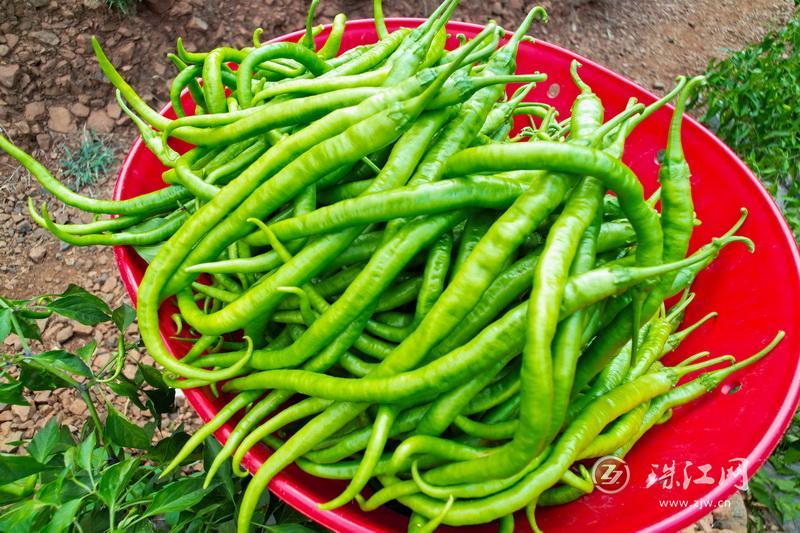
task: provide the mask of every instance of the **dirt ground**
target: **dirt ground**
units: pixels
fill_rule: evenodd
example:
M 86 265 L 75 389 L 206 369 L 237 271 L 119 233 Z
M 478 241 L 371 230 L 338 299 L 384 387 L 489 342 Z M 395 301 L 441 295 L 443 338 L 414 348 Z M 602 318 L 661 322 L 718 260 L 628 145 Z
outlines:
M 134 139 L 134 130 L 114 101 L 112 89 L 97 69 L 88 39 L 96 34 L 111 58 L 131 84 L 152 105 L 159 108 L 168 98 L 168 83 L 174 72 L 164 56 L 173 50 L 176 36 L 182 36 L 190 49 L 208 50 L 222 43 L 242 46 L 249 42 L 254 27 L 263 27 L 266 36 L 276 36 L 302 27 L 307 2 L 280 0 L 146 0 L 132 17 L 108 11 L 103 0 L 0 0 L 0 124 L 5 134 L 52 169 L 57 169 L 65 147 L 77 147 L 84 127 L 100 132 L 116 150 L 118 164 Z M 701 73 L 709 61 L 757 39 L 786 20 L 794 5 L 788 0 L 668 0 L 655 1 L 591 0 L 541 1 L 550 13 L 550 23 L 531 31 L 537 37 L 567 47 L 630 78 L 649 89 L 660 92 L 678 75 Z M 116 304 L 126 299 L 109 249 L 78 249 L 64 245 L 31 223 L 24 207 L 28 197 L 45 200 L 36 182 L 9 157 L 0 154 L 0 294 L 14 298 L 61 291 L 71 282 L 80 284 Z M 69 396 L 40 395 L 32 408 L 0 409 L 0 431 L 6 438 L 10 431 L 27 438 L 53 411 L 73 425 L 86 416 Z M 532 4 L 521 0 L 463 0 L 454 18 L 479 23 L 492 19 L 511 29 Z M 108 344 L 111 331 L 88 332 L 54 320 L 46 325 L 45 345 L 70 347 L 92 334 Z M 327 23 L 341 10 L 353 19 L 371 16 L 371 0 L 322 0 L 318 19 Z M 423 16 L 433 8 L 434 0 L 385 2 L 386 16 Z M 741 530 L 741 518 L 710 516 L 695 527 L 704 532 L 713 528 Z M 117 166 L 87 192 L 99 196 L 110 196 Z M 85 220 L 82 215 L 54 208 L 56 222 Z

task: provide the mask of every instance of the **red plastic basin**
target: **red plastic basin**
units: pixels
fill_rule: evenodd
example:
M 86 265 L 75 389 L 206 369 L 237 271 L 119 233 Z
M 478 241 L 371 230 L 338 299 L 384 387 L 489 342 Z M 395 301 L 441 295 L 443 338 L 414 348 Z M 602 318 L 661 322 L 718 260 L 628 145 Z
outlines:
M 779 328 L 787 331 L 786 339 L 765 359 L 728 379 L 720 388 L 700 400 L 676 410 L 669 422 L 650 431 L 627 457 L 631 478 L 627 487 L 615 495 L 596 492 L 569 505 L 538 511 L 538 524 L 546 531 L 673 531 L 694 522 L 742 485 L 742 475 L 720 475 L 744 462 L 748 478 L 763 464 L 787 427 L 800 397 L 800 338 L 797 327 L 800 317 L 800 259 L 793 236 L 772 199 L 742 162 L 726 146 L 693 119 L 684 124 L 684 148 L 693 172 L 692 180 L 696 210 L 703 224 L 696 228 L 692 243 L 694 249 L 728 229 L 738 219 L 740 207 L 746 207 L 750 214 L 742 232 L 756 243 L 757 251 L 751 255 L 742 246 L 732 245 L 699 277 L 694 287 L 697 296 L 686 315 L 687 324 L 714 310 L 720 316 L 687 339 L 670 361 L 706 349 L 717 355 L 730 353 L 740 359 L 768 344 Z M 538 41 L 520 46 L 518 62 L 520 74 L 538 70 L 550 76 L 528 98 L 554 104 L 564 118 L 577 91 L 569 79 L 568 66 L 573 58 L 582 61 L 581 76 L 603 100 L 609 117 L 622 110 L 631 95 L 647 105 L 655 96 L 613 72 L 554 45 Z M 313 478 L 292 466 L 276 477 L 269 486 L 277 496 L 321 524 L 338 532 L 405 531 L 407 519 L 399 508 L 385 508 L 369 513 L 361 512 L 355 503 L 334 511 L 319 511 L 316 506 L 338 494 L 345 484 Z M 639 127 L 628 142 L 624 159 L 651 192 L 657 183 L 657 152 L 664 147 L 671 110 L 660 110 Z M 120 172 L 114 197 L 127 198 L 163 187 L 161 165 L 139 140 L 134 144 Z M 121 276 L 133 302 L 146 265 L 131 248 L 121 247 L 114 250 Z M 376 41 L 372 20 L 349 21 L 343 44 L 344 49 Z M 185 395 L 205 422 L 225 404 L 204 390 L 188 390 Z M 261 445 L 246 456 L 245 465 L 253 472 L 270 455 Z M 449 23 L 450 34 L 476 35 L 481 28 L 473 24 Z M 162 333 L 166 339 L 174 333 L 167 303 L 162 310 Z M 388 19 L 389 29 L 420 24 L 418 19 Z M 234 426 L 226 423 L 215 435 L 223 443 Z M 185 353 L 187 345 L 167 340 L 176 356 Z M 666 475 L 665 481 L 648 487 L 648 474 Z M 527 530 L 527 522 L 519 516 L 517 529 Z M 300 31 L 276 40 L 297 40 Z M 494 531 L 495 525 L 469 530 Z M 671 489 L 668 472 L 674 467 Z M 168 106 L 163 113 L 174 118 Z M 324 41 L 328 29 L 317 38 Z

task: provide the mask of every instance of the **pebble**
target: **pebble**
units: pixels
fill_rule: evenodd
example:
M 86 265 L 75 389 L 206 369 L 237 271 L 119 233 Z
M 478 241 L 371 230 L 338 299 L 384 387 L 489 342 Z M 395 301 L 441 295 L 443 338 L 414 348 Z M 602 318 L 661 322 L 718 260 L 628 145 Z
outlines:
M 103 284 L 101 288 L 101 292 L 106 293 L 111 293 L 114 289 L 116 286 L 116 278 L 114 277 L 109 277 Z
M 47 253 L 47 249 L 42 245 L 34 245 L 30 250 L 28 254 L 29 257 L 33 262 L 38 263 L 43 260 Z
M 125 44 L 117 50 L 116 54 L 120 62 L 127 64 L 131 62 L 133 58 L 134 54 L 135 43 L 131 41 Z
M 13 49 L 19 41 L 19 37 L 17 35 L 8 33 L 9 34 L 5 34 L 5 41 L 8 47 L 9 47 Z
M 41 30 L 35 31 L 29 34 L 32 38 L 36 39 L 45 44 L 53 46 L 57 46 L 60 42 L 59 38 L 54 32 L 47 30 Z
M 17 226 L 17 230 L 20 234 L 25 235 L 26 235 L 32 231 L 32 227 L 29 221 L 28 220 L 24 220 L 20 222 L 19 222 Z
M 42 133 L 36 135 L 36 141 L 38 146 L 44 151 L 49 151 L 51 144 L 51 137 L 47 134 Z
M 59 331 L 58 332 L 55 337 L 56 341 L 63 344 L 64 343 L 73 337 L 74 331 L 72 326 L 68 325 Z
M 28 418 L 30 414 L 30 406 L 13 405 L 11 408 L 13 414 L 22 420 L 24 420 Z
M 83 401 L 77 399 L 73 399 L 68 405 L 68 411 L 73 414 L 78 416 L 82 415 L 87 412 L 87 408 Z
M 51 391 L 43 390 L 45 391 L 39 391 L 35 392 L 33 398 L 35 402 L 40 403 L 44 403 L 49 401 L 51 396 Z
M 0 422 L 7 422 L 12 420 L 13 418 L 13 414 L 11 410 L 9 409 L 4 408 L 3 410 L 0 410 Z
M 45 103 L 42 101 L 29 102 L 31 103 L 26 104 L 24 111 L 24 118 L 28 121 L 33 121 L 35 120 L 45 113 Z
M 10 47 L 6 45 L 0 45 L 0 57 L 4 57 L 10 53 Z
M 190 20 L 188 24 L 188 28 L 194 30 L 204 31 L 208 30 L 208 23 L 199 17 L 193 16 Z
M 49 109 L 49 116 L 48 127 L 53 131 L 60 133 L 72 133 L 78 131 L 71 113 L 66 107 L 58 106 L 54 106 Z
M 0 65 L 0 84 L 8 88 L 13 88 L 17 81 L 20 70 L 20 66 L 16 64 L 10 64 L 8 65 Z
M 144 0 L 145 5 L 151 10 L 160 15 L 165 14 L 172 6 L 175 0 Z
M 90 326 L 78 323 L 76 324 L 72 326 L 73 332 L 78 335 L 91 335 L 94 329 Z
M 99 133 L 109 133 L 113 130 L 115 123 L 104 110 L 94 110 L 89 115 L 87 122 L 87 127 Z
M 178 17 L 192 13 L 192 7 L 186 0 L 180 0 L 175 2 L 170 11 L 170 16 Z
M 85 105 L 79 102 L 77 102 L 70 107 L 70 112 L 75 116 L 81 118 L 87 118 L 90 114 L 90 109 Z
M 121 109 L 119 105 L 115 102 L 110 102 L 105 109 L 106 113 L 111 119 L 116 120 L 120 118 L 121 114 Z

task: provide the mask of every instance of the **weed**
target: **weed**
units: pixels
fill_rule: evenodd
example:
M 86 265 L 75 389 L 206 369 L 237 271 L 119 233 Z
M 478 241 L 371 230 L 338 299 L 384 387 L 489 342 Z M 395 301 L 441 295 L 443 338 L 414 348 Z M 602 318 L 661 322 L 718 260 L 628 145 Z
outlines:
M 63 175 L 70 179 L 75 188 L 79 189 L 94 183 L 100 178 L 105 176 L 114 163 L 115 151 L 106 138 L 88 129 L 84 129 L 82 138 L 79 147 L 74 150 L 65 145 L 62 148 L 62 157 L 59 163 L 63 170 Z
M 763 41 L 732 54 L 728 58 L 710 63 L 707 74 L 708 83 L 694 104 L 706 108 L 701 120 L 711 127 L 733 150 L 737 152 L 759 177 L 779 204 L 796 236 L 800 240 L 800 108 L 795 104 L 800 98 L 800 14 L 796 14 L 783 29 L 768 34 Z
M 725 59 L 711 62 L 706 73 L 709 82 L 693 105 L 706 109 L 700 119 L 716 132 L 718 136 L 737 152 L 758 176 L 777 201 L 796 236 L 800 240 L 800 108 L 796 103 L 800 97 L 800 10 L 783 29 L 769 33 L 761 42 L 734 53 Z M 791 426 L 774 453 L 749 483 L 751 494 L 758 504 L 751 507 L 751 530 L 764 530 L 766 522 L 778 520 L 786 531 L 797 531 L 800 524 L 800 415 L 796 415 Z
M 141 0 L 106 0 L 107 7 L 111 10 L 115 10 L 126 16 L 135 14 L 137 5 Z

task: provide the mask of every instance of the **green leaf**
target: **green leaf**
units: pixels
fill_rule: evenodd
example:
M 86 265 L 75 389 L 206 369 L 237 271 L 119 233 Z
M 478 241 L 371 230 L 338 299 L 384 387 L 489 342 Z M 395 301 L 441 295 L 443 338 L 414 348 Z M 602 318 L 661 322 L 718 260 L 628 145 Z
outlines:
M 19 324 L 22 334 L 27 339 L 37 340 L 41 340 L 41 333 L 37 325 L 33 320 L 17 315 L 16 318 L 18 324 Z
M 25 388 L 33 391 L 46 390 L 51 390 L 68 387 L 71 385 L 62 379 L 55 376 L 46 370 L 30 364 L 23 360 L 20 363 L 20 374 L 19 379 Z
M 33 456 L 24 456 L 8 454 L 0 454 L 0 484 L 7 484 L 12 482 L 44 471 L 53 468 L 38 461 Z
M 87 363 L 90 361 L 96 350 L 97 344 L 96 340 L 92 339 L 88 343 L 81 347 L 76 351 L 76 355 L 83 361 Z
M 100 499 L 109 507 L 115 507 L 116 501 L 130 482 L 135 472 L 140 460 L 136 457 L 128 457 L 123 460 L 106 469 L 103 473 L 98 485 L 97 494 Z
M 45 425 L 34 436 L 27 448 L 28 453 L 38 461 L 44 463 L 53 455 L 64 451 L 71 447 L 75 444 L 69 429 L 58 424 L 55 417 L 51 417 Z
M 165 465 L 175 457 L 178 452 L 189 439 L 191 437 L 185 432 L 179 430 L 155 444 L 148 453 L 148 457 L 154 462 L 160 465 Z M 183 462 L 187 463 L 195 461 L 199 458 L 199 451 L 196 451 Z
M 92 377 L 92 371 L 77 355 L 61 350 L 53 350 L 36 355 L 34 360 L 49 369 L 53 369 L 82 377 Z
M 236 503 L 237 499 L 236 489 L 234 485 L 234 477 L 230 461 L 225 461 L 216 474 L 215 478 L 219 480 L 228 498 L 231 502 Z M 216 456 L 220 453 L 222 446 L 213 435 L 205 439 L 203 449 L 203 460 L 204 470 L 208 471 Z
M 77 452 L 75 458 L 77 465 L 85 471 L 90 472 L 94 470 L 92 459 L 92 454 L 97 444 L 95 432 L 90 432 L 88 436 L 78 445 Z
M 138 365 L 138 370 L 141 374 L 145 382 L 156 389 L 171 389 L 163 380 L 162 374 L 159 370 L 152 366 L 140 363 Z
M 151 263 L 160 250 L 163 243 L 159 243 L 154 245 L 144 245 L 134 246 L 135 250 L 140 257 L 148 263 Z
M 83 324 L 92 326 L 107 321 L 111 318 L 111 310 L 105 302 L 82 288 L 71 284 L 68 288 L 60 297 L 49 303 L 47 307 L 54 312 Z
M 186 510 L 191 508 L 202 500 L 206 492 L 202 487 L 204 481 L 200 476 L 194 477 L 185 477 L 167 485 L 155 494 L 152 501 L 145 512 L 145 516 L 151 516 Z
M 134 424 L 112 406 L 111 404 L 107 404 L 108 410 L 108 415 L 105 422 L 105 436 L 112 442 L 120 446 L 145 450 L 150 448 L 150 435 L 142 428 Z
M 33 525 L 39 516 L 46 508 L 44 504 L 34 499 L 28 499 L 10 507 L 8 511 L 0 517 L 0 531 L 7 533 L 28 533 L 33 530 Z
M 43 533 L 60 533 L 68 530 L 76 516 L 82 504 L 83 500 L 81 499 L 75 499 L 59 505 L 55 512 L 51 518 L 49 523 Z
M 0 309 L 0 343 L 9 335 L 12 330 L 12 323 L 11 319 L 12 313 L 11 309 L 5 308 Z
M 8 378 L 8 382 L 0 382 L 0 403 L 14 405 L 20 405 L 25 406 L 29 404 L 23 395 L 22 396 L 23 384 L 19 381 L 14 379 L 9 376 Z
M 144 391 L 146 395 L 152 403 L 152 406 L 155 411 L 154 414 L 164 414 L 173 412 L 175 409 L 175 389 L 155 389 L 153 390 L 146 390 Z
M 62 492 L 64 481 L 69 472 L 65 469 L 59 472 L 54 479 L 38 487 L 36 491 L 36 499 L 44 503 L 52 505 L 58 505 L 63 501 Z
M 275 525 L 269 525 L 264 528 L 264 531 L 267 531 L 271 533 L 315 533 L 315 530 L 301 524 L 277 524 Z
M 112 391 L 119 395 L 129 399 L 139 408 L 144 410 L 145 406 L 139 398 L 139 388 L 123 375 L 122 374 L 116 379 L 106 384 Z
M 4 505 L 6 504 L 28 496 L 36 489 L 38 478 L 38 474 L 33 474 L 29 476 L 4 485 L 0 485 L 0 505 Z
M 130 325 L 136 320 L 136 311 L 130 306 L 126 304 L 122 304 L 121 306 L 114 310 L 111 316 L 112 320 L 121 332 L 125 332 Z

